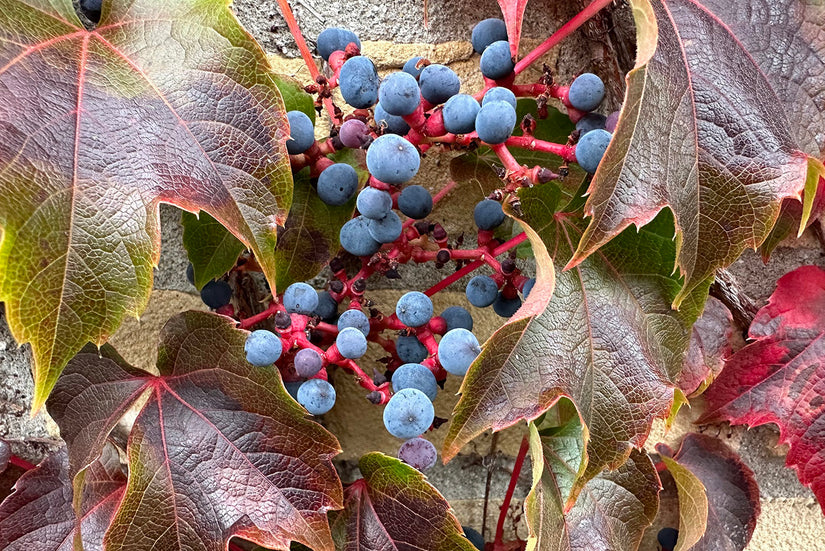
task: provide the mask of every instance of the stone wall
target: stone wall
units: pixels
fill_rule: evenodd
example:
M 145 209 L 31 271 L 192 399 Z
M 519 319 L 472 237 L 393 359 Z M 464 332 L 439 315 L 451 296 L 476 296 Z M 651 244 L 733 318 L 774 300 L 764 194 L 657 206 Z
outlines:
M 411 55 L 425 55 L 435 61 L 450 64 L 462 77 L 464 92 L 479 87 L 478 60 L 468 41 L 470 29 L 480 19 L 499 15 L 494 0 L 430 0 L 424 3 L 394 0 L 349 0 L 345 3 L 298 0 L 292 4 L 299 22 L 310 38 L 330 24 L 351 28 L 361 36 L 366 54 L 373 58 L 382 72 L 399 68 Z M 799 484 L 794 473 L 784 467 L 785 449 L 776 447 L 777 431 L 769 426 L 750 431 L 719 426 L 707 430 L 720 433 L 755 471 L 762 491 L 762 515 L 750 551 L 819 549 L 825 539 L 825 522 L 810 491 Z M 125 358 L 139 367 L 152 369 L 156 353 L 157 335 L 165 320 L 184 309 L 204 307 L 185 277 L 186 258 L 181 241 L 178 210 L 162 207 L 162 253 L 149 306 L 139 320 L 127 320 L 111 341 Z M 430 479 L 452 503 L 461 522 L 480 529 L 487 474 L 492 473 L 486 536 L 490 539 L 524 425 L 500 433 L 494 456 L 488 456 L 492 437 L 487 433 L 468 446 L 458 458 L 427 473 Z M 621 103 L 623 74 L 632 64 L 632 22 L 627 6 L 618 6 L 595 20 L 552 52 L 544 60 L 562 80 L 589 69 L 606 78 L 609 94 L 605 110 L 613 110 Z M 31 419 L 28 406 L 32 394 L 28 347 L 17 348 L 3 322 L 0 329 L 0 437 L 11 440 L 17 454 L 35 461 L 58 442 L 58 431 L 43 413 Z M 366 402 L 363 391 L 343 371 L 334 374 L 339 397 L 335 408 L 321 420 L 339 439 L 344 450 L 338 461 L 343 478 L 354 477 L 354 463 L 363 452 L 376 450 L 395 455 L 399 443 L 383 429 L 380 409 Z M 731 269 L 746 292 L 763 305 L 779 276 L 803 264 L 825 265 L 822 245 L 811 234 L 779 248 L 766 266 L 753 251 L 746 253 Z M 309 77 L 273 0 L 238 0 L 234 8 L 243 23 L 270 53 L 277 70 L 305 81 Z M 523 51 L 535 45 L 579 10 L 587 1 L 530 0 L 525 18 Z M 426 287 L 441 277 L 433 268 L 405 266 L 397 282 L 371 281 L 369 295 L 383 310 L 390 310 L 403 289 Z M 471 204 L 482 198 L 471 196 L 435 211 L 434 216 L 452 233 L 473 229 L 469 214 L 457 204 Z M 701 410 L 701 403 L 692 410 L 684 409 L 669 435 L 659 423 L 654 428 L 650 448 L 659 440 L 674 445 L 682 434 L 697 428 L 691 424 Z M 445 180 L 450 157 L 429 155 L 416 182 L 436 191 Z M 525 467 L 511 512 L 514 522 L 507 524 L 507 532 L 527 536 L 523 521 L 517 521 L 521 501 L 529 488 L 529 469 Z M 436 414 L 447 418 L 455 402 L 459 382 L 452 376 L 436 401 Z M 479 338 L 487 338 L 501 322 L 489 309 L 473 311 Z M 672 486 L 663 493 L 662 510 L 656 526 L 678 525 Z M 452 304 L 465 304 L 460 284 L 437 296 L 436 311 Z M 429 436 L 438 447 L 447 431 L 443 427 Z M 656 550 L 653 530 L 640 549 Z M 426 9 L 428 25 L 423 24 Z

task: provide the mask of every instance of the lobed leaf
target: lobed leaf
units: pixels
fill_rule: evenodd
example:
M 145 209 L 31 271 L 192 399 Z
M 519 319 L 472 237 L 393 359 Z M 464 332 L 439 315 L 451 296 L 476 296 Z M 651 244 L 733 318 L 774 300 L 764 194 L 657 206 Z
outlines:
M 672 459 L 663 455 L 663 460 L 676 481 L 678 489 L 680 516 L 679 540 L 675 551 L 742 551 L 747 545 L 753 533 L 760 510 L 759 489 L 753 473 L 730 448 L 719 439 L 696 433 L 689 433 L 684 438 L 679 450 Z
M 580 413 L 587 432 L 588 468 L 578 487 L 606 467 L 615 468 L 625 461 L 633 447 L 642 447 L 654 419 L 668 415 L 673 397 L 673 386 L 679 375 L 693 322 L 700 313 L 710 281 L 697 288 L 676 312 L 670 306 L 682 283 L 672 274 L 671 263 L 675 253 L 672 219 L 665 213 L 640 231 L 628 230 L 574 269 L 558 273 L 555 288 L 534 297 L 535 288 L 523 308 L 485 343 L 483 351 L 467 373 L 442 452 L 446 460 L 454 456 L 462 446 L 486 429 L 500 430 L 524 420 L 535 420 L 562 397 L 570 398 Z M 556 268 L 564 265 L 571 257 L 583 230 L 576 210 L 556 213 L 559 193 L 549 184 L 520 192 L 524 214 L 522 226 L 535 228 L 538 238 L 554 258 Z
M 69 475 L 68 456 L 65 448 L 46 458 L 34 469 L 23 474 L 18 481 L 13 492 L 0 505 L 0 548 L 9 551 L 73 551 L 79 548 L 85 551 L 103 551 L 103 536 L 124 493 L 126 478 L 121 469 L 117 451 L 109 444 L 103 450 L 103 454 L 84 471 L 81 483 L 77 485 L 81 497 L 77 501 L 79 508 L 77 516 L 73 507 L 74 496 L 73 483 Z
M 462 528 L 448 503 L 420 472 L 398 460 L 374 451 L 362 457 L 358 464 L 363 477 L 352 484 L 345 490 L 345 508 L 333 517 L 333 529 L 337 551 L 406 551 L 430 549 L 442 551 L 474 551 L 475 547 L 463 536 Z
M 576 476 L 578 466 L 583 460 L 585 433 L 577 415 L 570 415 L 557 428 L 530 423 L 530 446 L 533 469 L 533 487 L 525 502 L 525 511 L 530 534 L 527 545 L 528 551 L 633 551 L 637 549 L 646 528 L 652 524 L 658 510 L 660 483 L 655 468 L 646 454 L 634 450 L 627 461 L 615 471 L 602 473 L 588 482 L 572 507 L 565 507 L 565 495 Z
M 733 262 L 746 247 L 756 248 L 766 240 L 778 216 L 783 199 L 799 199 L 806 181 L 808 155 L 820 158 L 825 146 L 822 105 L 825 100 L 825 43 L 820 36 L 825 14 L 822 3 L 805 0 L 778 0 L 754 10 L 748 0 L 633 0 L 639 48 L 636 67 L 628 74 L 625 101 L 615 136 L 590 187 L 586 213 L 593 217 L 569 265 L 573 267 L 632 224 L 640 227 L 650 222 L 664 207 L 672 211 L 676 222 L 678 242 L 676 264 L 685 278 L 683 290 L 673 299 L 676 307 L 719 268 Z
M 768 304 L 758 312 L 749 330 L 750 337 L 755 341 L 735 353 L 726 363 L 725 369 L 705 393 L 708 408 L 697 424 L 724 421 L 752 426 L 774 423 L 780 428 L 780 441 L 791 446 L 785 463 L 797 471 L 800 482 L 811 487 L 825 512 L 825 441 L 820 437 L 825 420 L 824 380 L 825 376 L 825 270 L 814 266 L 803 266 L 780 278 Z
M 287 395 L 277 370 L 254 367 L 246 361 L 243 349 L 247 332 L 235 329 L 231 319 L 204 312 L 188 312 L 172 318 L 161 332 L 157 377 L 127 365 L 107 344 L 99 351 L 89 348 L 72 359 L 46 405 L 55 419 L 69 448 L 69 472 L 71 477 L 99 453 L 103 441 L 125 411 L 143 394 L 147 399 L 135 421 L 128 444 L 129 478 L 126 493 L 105 539 L 107 550 L 193 549 L 222 551 L 232 535 L 269 547 L 287 550 L 292 539 L 318 550 L 332 550 L 332 542 L 325 512 L 342 507 L 342 487 L 330 459 L 340 451 L 336 439 L 317 424 L 305 418 L 305 411 Z
M 269 280 L 274 283 L 276 228 L 284 223 L 291 198 L 291 175 L 284 143 L 289 133 L 277 81 L 261 48 L 240 25 L 224 0 L 184 0 L 173 2 L 113 0 L 104 4 L 100 24 L 93 30 L 84 29 L 70 0 L 8 0 L 0 13 L 0 177 L 0 228 L 0 300 L 5 302 L 9 326 L 18 343 L 31 343 L 34 359 L 34 411 L 43 404 L 67 361 L 88 342 L 103 343 L 127 315 L 139 315 L 146 305 L 159 252 L 159 203 L 167 202 L 193 212 L 205 210 L 254 251 Z

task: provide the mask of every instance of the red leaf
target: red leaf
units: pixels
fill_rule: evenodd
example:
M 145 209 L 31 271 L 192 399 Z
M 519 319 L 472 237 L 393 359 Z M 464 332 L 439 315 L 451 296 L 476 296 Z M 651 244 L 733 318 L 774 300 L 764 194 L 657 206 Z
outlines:
M 203 312 L 188 312 L 171 319 L 162 331 L 158 365 L 160 377 L 129 367 L 109 346 L 87 349 L 70 362 L 47 404 L 68 445 L 72 475 L 99 452 L 101 443 L 125 410 L 142 394 L 149 395 L 135 422 L 128 443 L 129 479 L 123 502 L 106 536 L 107 550 L 178 550 L 196 548 L 208 551 L 223 551 L 230 536 L 238 536 L 268 547 L 288 550 L 290 541 L 299 541 L 319 551 L 333 549 L 326 513 L 343 505 L 342 487 L 330 459 L 340 450 L 334 437 L 317 424 L 306 419 L 304 410 L 286 394 L 277 370 L 254 367 L 246 361 L 243 349 L 247 332 L 235 329 L 232 319 Z
M 160 250 L 159 203 L 171 203 L 188 211 L 207 211 L 252 249 L 274 287 L 276 229 L 286 218 L 292 186 L 286 149 L 287 122 L 277 83 L 264 52 L 235 19 L 226 0 L 115 0 L 104 3 L 100 24 L 93 30 L 84 29 L 70 0 L 3 0 L 0 15 L 0 204 L 0 293 L 15 340 L 33 345 L 35 388 L 33 410 L 41 407 L 66 363 L 88 342 L 104 343 L 127 315 L 139 315 L 147 303 Z
M 68 467 L 68 457 L 65 447 L 43 461 L 38 467 L 23 474 L 16 484 L 14 492 L 0 505 L 0 548 L 9 551 L 74 551 L 77 534 L 77 519 L 73 506 L 73 489 Z M 121 469 L 116 450 L 110 445 L 105 448 L 102 456 L 91 464 L 82 481 L 83 496 L 80 502 L 80 529 L 84 551 L 102 551 L 104 534 L 123 495 L 126 479 Z
M 691 551 L 742 551 L 751 539 L 760 512 L 759 489 L 752 470 L 721 440 L 702 434 L 690 433 L 684 437 L 680 448 L 673 458 L 675 462 L 687 469 L 704 484 L 708 507 L 706 533 L 694 546 L 690 547 Z
M 522 27 L 523 14 L 526 8 L 527 0 L 498 0 L 504 19 L 507 29 L 508 39 L 513 57 L 518 57 L 518 49 Z
M 756 248 L 768 237 L 784 199 L 798 199 L 805 185 L 808 157 L 820 158 L 825 144 L 823 102 L 825 98 L 825 44 L 820 33 L 825 20 L 822 7 L 800 0 L 774 0 L 755 10 L 750 0 L 638 0 L 633 3 L 637 27 L 637 65 L 629 75 L 624 108 L 612 142 L 590 186 L 586 212 L 593 217 L 570 265 L 575 265 L 630 225 L 643 226 L 665 207 L 673 211 L 679 233 L 677 263 L 686 283 L 674 302 L 677 307 L 690 291 L 721 267 L 734 262 L 746 247 Z
M 777 287 L 768 304 L 759 311 L 750 328 L 750 337 L 756 341 L 737 352 L 728 361 L 722 373 L 705 394 L 708 410 L 697 423 L 707 423 L 727 420 L 734 424 L 760 425 L 774 422 L 779 426 L 781 442 L 791 445 L 786 461 L 788 466 L 795 469 L 801 482 L 811 487 L 825 512 L 825 441 L 821 437 L 825 421 L 825 291 L 825 271 L 815 266 L 805 266 L 787 274 L 778 281 Z

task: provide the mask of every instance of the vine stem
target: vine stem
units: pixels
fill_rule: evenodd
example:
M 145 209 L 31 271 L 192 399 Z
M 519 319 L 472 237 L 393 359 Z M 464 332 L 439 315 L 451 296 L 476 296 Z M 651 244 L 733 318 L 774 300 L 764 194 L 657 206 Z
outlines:
M 568 162 L 576 162 L 575 150 L 575 146 L 555 143 L 537 139 L 531 136 L 512 136 L 502 145 L 511 146 L 532 151 L 540 151 L 556 155 Z
M 10 464 L 18 467 L 28 471 L 34 469 L 35 465 L 15 455 L 11 455 L 9 459 Z
M 312 78 L 313 82 L 317 83 L 320 77 L 322 76 L 308 47 L 292 10 L 287 0 L 278 0 L 278 4 L 282 14 L 293 37 Z M 336 114 L 331 98 L 324 98 L 323 102 L 333 122 L 340 122 Z
M 514 72 L 516 75 L 520 73 L 564 39 L 571 34 L 600 11 L 614 0 L 595 0 L 560 28 L 547 39 L 532 51 L 530 52 L 515 65 Z M 278 0 L 284 2 L 287 0 Z
M 450 275 L 445 278 L 441 281 L 423 293 L 428 296 L 432 296 L 446 287 L 465 276 L 484 264 L 485 260 L 476 260 Z M 493 258 L 519 245 L 527 239 L 527 235 L 522 232 L 493 250 L 490 254 Z
M 515 462 L 505 497 L 501 507 L 496 529 L 494 541 L 494 548 L 496 549 L 503 544 L 503 533 L 504 525 L 510 505 L 526 456 L 529 446 L 528 436 L 524 436 L 517 456 Z

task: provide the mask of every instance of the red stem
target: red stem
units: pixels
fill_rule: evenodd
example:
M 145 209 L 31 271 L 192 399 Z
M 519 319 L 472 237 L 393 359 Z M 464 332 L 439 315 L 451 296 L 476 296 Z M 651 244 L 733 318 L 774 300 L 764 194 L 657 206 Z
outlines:
M 550 153 L 558 156 L 569 162 L 575 162 L 575 146 L 555 143 L 537 139 L 531 136 L 511 136 L 503 145 L 515 147 L 532 151 L 540 151 Z M 494 149 L 503 163 L 505 162 L 500 153 Z
M 9 463 L 25 470 L 31 470 L 35 468 L 35 465 L 15 455 L 11 455 L 10 460 L 9 458 Z
M 447 277 L 440 282 L 433 286 L 424 293 L 428 296 L 432 296 L 464 276 L 470 273 L 485 263 L 485 260 L 478 260 L 465 266 Z M 489 255 L 493 258 L 512 248 L 517 246 L 527 239 L 527 235 L 523 232 L 509 240 L 492 251 Z
M 529 446 L 528 437 L 524 436 L 517 456 L 515 462 L 511 476 L 509 485 L 499 514 L 494 541 L 494 548 L 497 548 L 503 544 L 503 533 L 504 525 L 512 498 L 522 469 Z
M 314 83 L 318 83 L 318 79 L 321 75 L 303 36 L 303 35 L 287 0 L 278 0 L 278 4 L 284 18 L 308 69 Z M 324 104 L 333 122 L 337 123 L 341 122 L 336 114 L 331 98 L 324 98 Z
M 530 52 L 515 65 L 514 73 L 519 74 L 556 45 L 562 40 L 571 34 L 603 8 L 612 2 L 612 0 L 595 0 L 560 28 L 534 50 Z
M 240 320 L 238 327 L 241 329 L 248 329 L 257 324 L 271 317 L 279 310 L 279 303 L 276 301 L 272 301 L 266 310 L 242 320 Z

